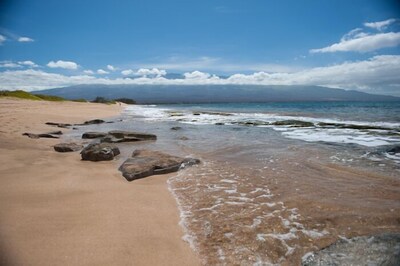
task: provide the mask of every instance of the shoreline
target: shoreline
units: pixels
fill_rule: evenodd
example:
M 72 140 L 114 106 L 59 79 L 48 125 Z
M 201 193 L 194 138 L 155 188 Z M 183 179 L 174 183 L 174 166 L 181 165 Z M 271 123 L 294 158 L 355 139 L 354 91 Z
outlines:
M 20 264 L 41 265 L 68 264 L 80 265 L 97 264 L 176 265 L 199 265 L 200 261 L 196 254 L 182 238 L 184 231 L 179 225 L 179 212 L 177 203 L 168 188 L 167 181 L 170 175 L 157 176 L 128 183 L 117 169 L 116 161 L 104 162 L 82 162 L 77 152 L 64 154 L 55 152 L 51 146 L 61 141 L 56 139 L 31 139 L 22 135 L 23 131 L 36 133 L 50 131 L 56 128 L 44 124 L 48 122 L 77 123 L 85 120 L 118 116 L 122 110 L 122 106 L 87 103 L 31 101 L 8 99 L 0 99 L 0 121 L 3 125 L 0 131 L 1 166 L 0 207 L 0 234 L 1 264 L 8 265 Z

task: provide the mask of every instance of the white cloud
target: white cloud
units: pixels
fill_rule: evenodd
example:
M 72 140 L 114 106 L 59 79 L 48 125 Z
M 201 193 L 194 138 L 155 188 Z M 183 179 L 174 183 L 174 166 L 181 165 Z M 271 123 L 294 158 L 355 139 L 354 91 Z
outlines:
M 156 68 L 149 69 L 147 68 L 140 68 L 139 70 L 135 71 L 131 69 L 129 69 L 121 71 L 121 74 L 125 76 L 140 76 L 145 77 L 149 76 L 154 77 L 159 77 L 164 76 L 168 73 L 165 70 Z
M 114 66 L 110 65 L 107 65 L 107 69 L 111 71 L 116 71 L 117 70 Z
M 27 37 L 19 37 L 18 40 L 18 42 L 33 42 L 35 41 L 31 38 Z
M 95 73 L 91 70 L 84 70 L 83 72 L 88 75 L 92 75 Z
M 24 61 L 19 61 L 18 64 L 23 66 L 32 67 L 37 67 L 39 66 L 32 61 L 28 60 Z
M 132 71 L 134 70 L 129 69 L 121 71 L 121 74 L 125 76 L 129 76 L 134 74 L 136 72 Z
M 97 71 L 97 75 L 98 74 L 102 75 L 109 74 L 109 72 L 102 69 L 98 69 Z
M 0 73 L 0 89 L 16 89 L 21 88 L 27 90 L 41 89 L 68 86 L 82 84 L 148 84 L 171 85 L 203 85 L 207 84 L 224 85 L 234 84 L 251 85 L 317 85 L 340 88 L 351 89 L 356 89 L 367 92 L 378 93 L 390 93 L 400 96 L 400 55 L 382 55 L 375 56 L 367 60 L 348 62 L 331 66 L 312 68 L 292 73 L 284 72 L 274 73 L 258 72 L 248 75 L 239 73 L 223 79 L 205 72 L 195 71 L 185 73 L 185 79 L 167 79 L 161 76 L 143 76 L 136 78 L 103 78 L 87 75 L 77 75 L 69 76 L 41 71 L 32 69 L 18 70 L 7 70 Z
M 208 79 L 211 75 L 208 73 L 206 73 L 198 71 L 194 71 L 190 73 L 185 73 L 183 74 L 186 80 L 187 79 Z
M 323 48 L 310 50 L 311 53 L 316 53 L 339 52 L 337 51 L 345 52 L 350 51 L 361 52 L 365 52 L 377 50 L 383 48 L 399 46 L 400 42 L 400 32 L 389 32 L 387 33 L 379 33 L 374 35 L 362 34 L 358 33 L 354 38 L 345 37 L 339 42 Z
M 0 45 L 8 39 L 3 35 L 0 34 Z
M 396 21 L 396 19 L 392 19 L 394 18 L 383 21 L 375 22 L 368 22 L 364 23 L 364 26 L 367 27 L 378 30 L 380 31 L 384 29 L 388 26 Z
M 76 62 L 69 61 L 65 61 L 59 60 L 57 61 L 50 61 L 47 65 L 48 67 L 53 68 L 60 68 L 74 70 L 78 68 L 78 64 L 74 63 Z
M 21 65 L 12 61 L 0 61 L 0 68 L 20 68 L 21 66 Z

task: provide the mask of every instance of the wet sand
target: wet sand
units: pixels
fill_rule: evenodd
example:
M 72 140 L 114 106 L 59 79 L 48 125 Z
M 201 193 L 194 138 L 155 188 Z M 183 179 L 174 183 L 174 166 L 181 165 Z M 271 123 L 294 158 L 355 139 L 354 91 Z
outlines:
M 139 180 L 133 183 L 128 183 L 117 170 L 118 165 L 116 161 L 95 163 L 81 161 L 78 153 L 56 153 L 51 146 L 61 141 L 56 139 L 31 139 L 20 134 L 25 132 L 40 133 L 60 129 L 44 125 L 45 122 L 79 123 L 91 119 L 117 116 L 123 108 L 117 105 L 92 104 L 86 103 L 30 101 L 7 99 L 0 99 L 0 254 L 0 265 L 199 265 L 199 259 L 182 238 L 183 232 L 179 225 L 179 215 L 175 200 L 169 192 L 166 183 L 169 176 L 161 176 Z

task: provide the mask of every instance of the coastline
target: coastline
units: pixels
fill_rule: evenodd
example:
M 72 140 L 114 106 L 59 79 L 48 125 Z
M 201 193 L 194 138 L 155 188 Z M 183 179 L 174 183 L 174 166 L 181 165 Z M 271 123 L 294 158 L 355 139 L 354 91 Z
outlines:
M 200 261 L 188 244 L 181 239 L 183 231 L 179 224 L 179 212 L 173 195 L 168 191 L 167 180 L 171 175 L 163 175 L 127 183 L 118 171 L 117 161 L 103 162 L 82 162 L 78 153 L 56 153 L 51 146 L 61 141 L 56 139 L 31 139 L 21 134 L 25 132 L 39 133 L 56 129 L 44 123 L 50 122 L 76 123 L 91 119 L 113 117 L 119 115 L 122 110 L 122 106 L 87 103 L 31 101 L 8 99 L 0 99 L 0 121 L 2 125 L 0 132 L 1 165 L 0 170 L 1 181 L 0 190 L 0 244 L 1 254 L 0 261 L 2 265 L 47 265 L 62 264 L 83 265 L 104 264 L 125 265 L 199 265 Z

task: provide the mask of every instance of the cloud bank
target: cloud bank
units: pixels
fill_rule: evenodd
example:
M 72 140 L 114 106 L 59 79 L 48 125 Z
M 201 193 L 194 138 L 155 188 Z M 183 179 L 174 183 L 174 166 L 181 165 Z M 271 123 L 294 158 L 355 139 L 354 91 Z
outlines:
M 107 84 L 111 85 L 120 84 L 147 84 L 170 85 L 228 85 L 232 84 L 241 85 L 319 85 L 337 88 L 352 89 L 357 89 L 361 91 L 367 92 L 388 94 L 400 96 L 400 55 L 381 55 L 372 57 L 367 60 L 355 61 L 329 66 L 312 68 L 290 73 L 288 72 L 271 73 L 263 72 L 256 72 L 252 74 L 234 74 L 226 78 L 222 78 L 211 74 L 199 71 L 187 72 L 183 74 L 184 78 L 176 79 L 168 79 L 164 77 L 167 73 L 165 70 L 152 68 L 154 69 L 125 70 L 121 72 L 127 77 L 108 78 L 104 78 L 86 74 L 69 76 L 60 74 L 46 72 L 42 70 L 33 69 L 9 70 L 0 73 L 0 89 L 23 89 L 27 91 L 84 84 Z

